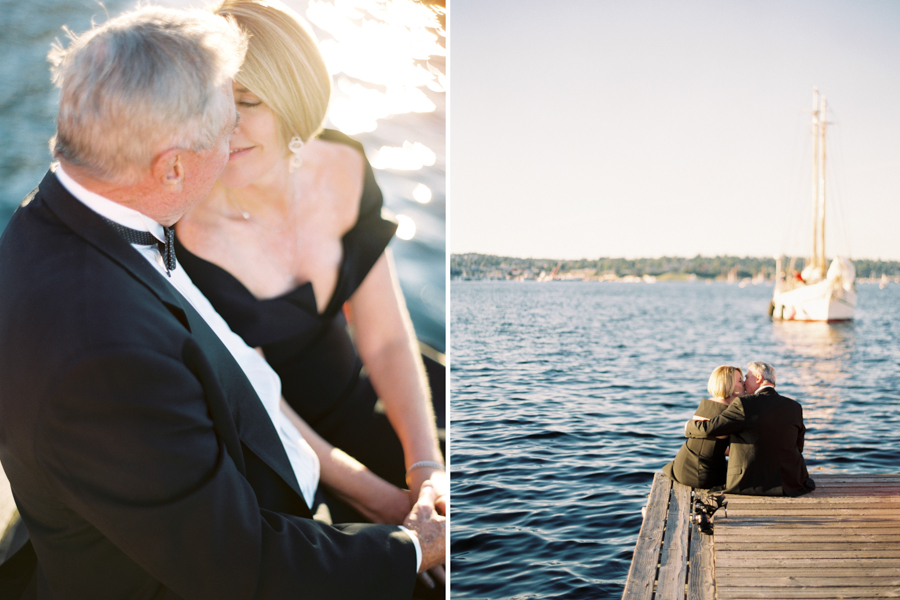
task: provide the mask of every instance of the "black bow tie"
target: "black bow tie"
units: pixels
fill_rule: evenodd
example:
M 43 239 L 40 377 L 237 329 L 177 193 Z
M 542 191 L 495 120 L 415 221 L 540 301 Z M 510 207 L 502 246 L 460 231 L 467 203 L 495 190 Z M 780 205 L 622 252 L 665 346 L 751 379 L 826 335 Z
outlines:
M 174 245 L 174 228 L 164 226 L 165 238 L 165 242 L 160 241 L 148 231 L 141 231 L 129 228 L 109 219 L 102 218 L 129 243 L 150 246 L 157 245 L 159 251 L 163 258 L 167 273 L 171 278 L 171 271 L 174 271 L 176 267 L 176 261 Z

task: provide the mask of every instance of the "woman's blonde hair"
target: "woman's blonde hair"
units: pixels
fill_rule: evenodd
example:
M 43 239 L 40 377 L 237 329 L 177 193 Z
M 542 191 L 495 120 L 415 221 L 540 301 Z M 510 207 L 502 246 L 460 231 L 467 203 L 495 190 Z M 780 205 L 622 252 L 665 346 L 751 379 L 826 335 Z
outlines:
M 295 12 L 276 0 L 226 0 L 215 10 L 216 14 L 232 18 L 249 37 L 248 49 L 243 63 L 234 80 L 257 95 L 274 113 L 278 122 L 281 141 L 285 149 L 292 138 L 297 135 L 305 142 L 320 132 L 326 115 L 331 93 L 331 79 L 315 38 L 303 19 Z
M 742 375 L 741 369 L 737 367 L 727 366 L 723 365 L 716 368 L 712 373 L 708 382 L 708 391 L 712 396 L 723 399 L 732 396 L 734 392 L 734 374 L 736 372 Z

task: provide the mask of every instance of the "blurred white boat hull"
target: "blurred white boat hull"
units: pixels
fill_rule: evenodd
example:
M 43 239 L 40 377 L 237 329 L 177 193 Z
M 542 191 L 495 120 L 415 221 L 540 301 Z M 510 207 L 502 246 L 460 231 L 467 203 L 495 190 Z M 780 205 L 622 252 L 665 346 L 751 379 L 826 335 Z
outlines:
M 773 318 L 777 320 L 808 321 L 817 321 L 830 322 L 852 320 L 857 300 L 857 295 L 855 291 L 846 291 L 841 288 L 833 289 L 827 280 L 819 283 L 781 293 L 775 292 L 773 300 Z
M 852 320 L 857 302 L 857 294 L 855 288 L 855 269 L 849 260 L 836 258 L 829 269 L 826 278 L 815 283 L 781 281 L 777 283 L 770 309 L 770 314 L 775 320 L 820 321 L 828 322 Z

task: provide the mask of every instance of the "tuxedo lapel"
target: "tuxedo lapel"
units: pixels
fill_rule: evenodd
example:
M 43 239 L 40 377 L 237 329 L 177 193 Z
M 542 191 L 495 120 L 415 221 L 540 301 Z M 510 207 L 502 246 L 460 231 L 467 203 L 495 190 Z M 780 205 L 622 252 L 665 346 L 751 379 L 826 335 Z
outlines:
M 133 249 L 125 239 L 104 222 L 102 217 L 87 207 L 68 192 L 52 171 L 48 171 L 38 188 L 40 196 L 47 206 L 64 224 L 123 268 L 152 291 L 181 322 L 190 329 L 186 317 L 179 301 L 180 294 L 164 280 L 163 276 L 150 265 L 146 259 Z
M 136 279 L 152 291 L 168 309 L 190 332 L 202 351 L 222 392 L 221 399 L 208 392 L 207 397 L 217 430 L 239 469 L 246 474 L 243 454 L 239 446 L 241 442 L 262 460 L 292 489 L 302 498 L 302 494 L 292 467 L 274 425 L 252 386 L 237 362 L 215 333 L 184 297 L 142 256 L 98 215 L 69 193 L 52 172 L 48 171 L 39 187 L 40 197 L 57 217 L 73 231 L 125 269 Z

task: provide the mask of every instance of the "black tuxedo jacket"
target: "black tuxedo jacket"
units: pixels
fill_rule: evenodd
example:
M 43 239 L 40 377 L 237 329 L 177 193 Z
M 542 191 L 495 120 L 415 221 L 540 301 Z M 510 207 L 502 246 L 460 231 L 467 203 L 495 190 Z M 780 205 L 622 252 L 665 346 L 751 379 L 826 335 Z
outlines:
M 816 486 L 810 477 L 802 454 L 805 431 L 801 406 L 796 401 L 778 394 L 773 387 L 765 387 L 756 394 L 736 399 L 723 413 L 709 421 L 693 421 L 687 426 L 686 435 L 691 438 L 703 438 L 730 434 L 730 447 L 727 473 L 726 492 L 751 495 L 798 496 L 813 490 Z
M 720 439 L 687 439 L 677 453 L 675 459 L 663 467 L 662 471 L 673 480 L 691 487 L 706 489 L 721 486 L 726 482 L 727 464 L 725 451 L 729 443 L 727 435 Z M 694 415 L 708 419 L 716 417 L 727 409 L 727 405 L 707 399 L 703 399 L 696 410 Z
M 415 547 L 397 527 L 372 525 L 327 526 L 312 520 L 274 426 L 246 377 L 223 344 L 183 297 L 140 254 L 49 174 L 14 215 L 0 241 L 0 457 L 38 560 L 30 590 L 39 597 L 99 598 L 410 598 L 415 578 Z

